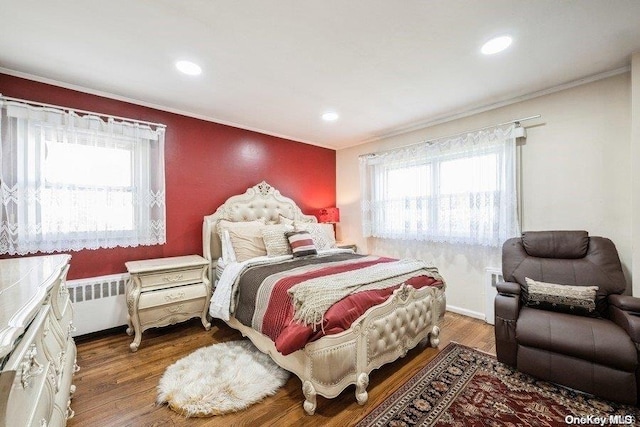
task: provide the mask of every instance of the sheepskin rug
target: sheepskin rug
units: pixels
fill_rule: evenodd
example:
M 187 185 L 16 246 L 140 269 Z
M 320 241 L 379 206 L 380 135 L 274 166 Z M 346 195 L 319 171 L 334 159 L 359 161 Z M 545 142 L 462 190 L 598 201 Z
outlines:
M 242 410 L 266 397 L 274 394 L 288 379 L 289 373 L 278 366 L 265 354 L 261 352 L 248 340 L 221 343 L 199 349 L 168 367 L 159 382 L 157 404 L 167 403 L 171 409 L 187 417 L 207 417 Z

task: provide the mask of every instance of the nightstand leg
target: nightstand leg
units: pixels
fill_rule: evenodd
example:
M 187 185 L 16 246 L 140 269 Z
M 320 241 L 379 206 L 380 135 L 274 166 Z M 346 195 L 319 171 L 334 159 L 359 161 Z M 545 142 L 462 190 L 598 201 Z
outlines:
M 141 332 L 140 334 L 137 330 L 135 336 L 135 337 L 133 342 L 130 345 L 130 349 L 132 352 L 136 352 L 138 349 L 139 345 L 141 341 Z
M 209 331 L 211 326 L 211 324 L 208 320 L 206 314 L 201 317 L 201 321 L 205 329 L 205 330 Z
M 134 333 L 133 326 L 131 321 L 131 317 L 128 313 L 127 318 L 127 327 L 126 331 L 127 335 L 132 336 Z

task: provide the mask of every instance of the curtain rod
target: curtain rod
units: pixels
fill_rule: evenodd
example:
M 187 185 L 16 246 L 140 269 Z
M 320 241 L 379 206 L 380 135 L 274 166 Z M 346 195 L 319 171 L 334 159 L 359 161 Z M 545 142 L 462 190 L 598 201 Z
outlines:
M 521 122 L 538 118 L 542 117 L 540 114 L 526 117 L 512 120 L 506 122 L 465 131 L 454 134 L 423 141 L 416 143 L 410 144 L 381 151 L 373 153 L 369 153 L 360 155 L 357 157 L 365 157 L 378 155 L 393 151 L 399 149 L 410 147 L 421 144 L 429 144 L 434 142 L 438 140 L 452 138 L 461 135 L 473 132 L 477 132 L 482 130 L 505 125 L 512 124 L 516 124 L 516 127 L 519 127 Z
M 127 118 L 108 114 L 100 113 L 92 111 L 85 110 L 66 107 L 34 101 L 27 100 L 18 98 L 10 97 L 0 94 L 0 98 L 11 101 L 21 102 L 26 104 L 44 107 L 59 109 L 65 111 L 70 112 L 72 111 L 95 116 L 115 119 L 130 122 L 166 128 L 166 125 L 159 123 L 155 123 L 146 121 Z

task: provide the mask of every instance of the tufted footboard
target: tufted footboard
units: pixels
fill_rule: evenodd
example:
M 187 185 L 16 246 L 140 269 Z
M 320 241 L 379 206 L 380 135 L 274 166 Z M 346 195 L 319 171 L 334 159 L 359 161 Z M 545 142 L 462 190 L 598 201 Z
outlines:
M 372 307 L 353 323 L 351 328 L 339 334 L 327 336 L 306 345 L 304 349 L 285 356 L 277 351 L 274 344 L 269 338 L 231 318 L 228 323 L 250 339 L 261 351 L 270 355 L 277 364 L 298 376 L 302 382 L 302 387 L 305 398 L 304 409 L 310 415 L 314 414 L 316 407 L 316 396 L 319 394 L 327 398 L 335 397 L 351 384 L 356 384 L 356 401 L 362 405 L 368 400 L 367 388 L 371 371 L 404 356 L 422 340 L 428 337 L 431 346 L 436 347 L 439 342 L 439 325 L 446 306 L 444 287 L 427 287 L 417 290 L 407 285 L 402 285 L 382 304 Z

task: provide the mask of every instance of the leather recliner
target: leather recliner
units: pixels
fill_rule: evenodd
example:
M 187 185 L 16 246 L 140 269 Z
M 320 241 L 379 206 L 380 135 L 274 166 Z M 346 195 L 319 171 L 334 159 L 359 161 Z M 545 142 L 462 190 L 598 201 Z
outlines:
M 637 405 L 640 394 L 640 298 L 621 295 L 626 290 L 626 283 L 616 248 L 610 239 L 599 237 L 590 237 L 586 231 L 543 231 L 523 233 L 522 237 L 506 240 L 502 250 L 502 269 L 505 282 L 497 284 L 498 294 L 495 299 L 495 334 L 497 359 L 535 377 L 621 403 Z M 528 305 L 525 277 L 538 281 L 562 285 L 597 286 L 594 316 L 586 316 L 535 307 Z

